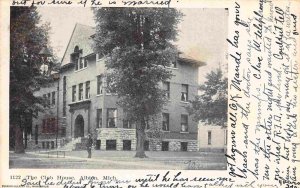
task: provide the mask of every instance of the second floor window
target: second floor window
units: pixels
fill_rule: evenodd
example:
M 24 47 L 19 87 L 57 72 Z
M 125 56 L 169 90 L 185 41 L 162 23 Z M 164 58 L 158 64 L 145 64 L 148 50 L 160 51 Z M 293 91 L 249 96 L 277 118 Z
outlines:
M 72 102 L 75 102 L 76 100 L 76 85 L 72 86 Z
M 132 122 L 130 120 L 124 119 L 123 122 L 123 128 L 129 129 L 132 128 Z
M 181 132 L 187 132 L 188 130 L 188 115 L 181 115 Z
M 97 119 L 96 123 L 97 121 L 96 128 L 101 128 L 102 126 L 102 109 L 97 109 Z
M 80 83 L 79 86 L 79 91 L 78 98 L 79 102 L 81 100 L 83 100 L 83 83 Z
M 166 113 L 161 114 L 163 115 L 162 128 L 163 131 L 169 131 L 169 115 L 170 114 Z
M 211 131 L 208 131 L 208 145 L 211 145 L 211 140 L 212 136 Z
M 55 105 L 55 92 L 52 92 L 52 105 Z
M 125 110 L 123 110 L 123 117 L 124 115 L 123 124 L 123 128 L 132 128 L 132 122 L 133 121 L 129 120 L 128 116 L 128 112 Z
M 103 86 L 102 77 L 103 76 L 99 75 L 97 77 L 97 94 L 103 94 Z
M 116 127 L 117 119 L 117 109 L 107 109 L 107 126 L 108 128 L 112 128 Z
M 186 84 L 182 84 L 181 97 L 181 101 L 187 102 L 188 100 L 188 85 Z
M 86 88 L 85 93 L 85 98 L 88 99 L 90 98 L 90 81 L 87 81 L 86 84 L 85 90 Z
M 170 82 L 163 82 L 163 89 L 166 93 L 165 94 L 168 99 L 170 99 Z

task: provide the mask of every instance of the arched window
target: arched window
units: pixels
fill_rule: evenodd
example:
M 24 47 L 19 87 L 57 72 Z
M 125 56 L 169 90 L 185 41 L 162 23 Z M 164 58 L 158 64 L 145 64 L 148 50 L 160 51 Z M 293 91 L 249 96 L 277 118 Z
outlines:
M 76 45 L 74 49 L 74 53 L 79 53 L 79 47 Z

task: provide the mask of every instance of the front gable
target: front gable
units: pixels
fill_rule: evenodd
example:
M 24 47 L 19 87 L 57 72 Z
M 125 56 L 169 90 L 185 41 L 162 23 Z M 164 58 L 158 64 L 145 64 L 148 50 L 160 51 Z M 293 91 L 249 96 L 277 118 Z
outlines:
M 63 57 L 61 66 L 64 66 L 70 63 L 71 63 L 71 59 L 70 55 L 73 54 L 76 47 L 76 46 L 80 49 L 78 50 L 82 50 L 82 57 L 84 57 L 93 53 L 93 47 L 92 49 L 93 43 L 93 41 L 90 36 L 94 34 L 95 32 L 94 28 L 92 28 L 92 27 L 80 24 L 76 24 L 73 31 L 70 39 Z

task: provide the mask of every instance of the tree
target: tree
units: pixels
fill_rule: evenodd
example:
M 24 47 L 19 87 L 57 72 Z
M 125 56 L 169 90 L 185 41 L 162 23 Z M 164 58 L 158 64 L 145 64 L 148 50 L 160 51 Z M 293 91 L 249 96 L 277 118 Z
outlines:
M 160 113 L 163 106 L 167 100 L 159 84 L 171 78 L 171 71 L 164 68 L 176 60 L 178 52 L 176 48 L 172 43 L 176 38 L 177 34 L 177 25 L 181 18 L 182 14 L 178 11 L 174 9 L 154 8 L 99 8 L 94 10 L 95 19 L 97 24 L 96 28 L 95 43 L 95 51 L 106 58 L 107 76 L 111 87 L 118 95 L 118 105 L 126 110 L 128 117 L 135 123 L 137 132 L 137 146 L 136 157 L 146 157 L 144 150 L 145 129 L 148 124 L 151 117 Z
M 227 82 L 228 84 L 227 78 L 224 78 L 222 73 L 220 69 L 215 70 L 217 71 L 212 71 L 206 75 L 207 80 L 203 84 L 199 86 L 200 95 L 196 96 L 194 101 L 191 101 L 191 105 L 187 109 L 190 115 L 193 115 L 194 120 L 197 122 L 199 121 L 214 125 L 226 126 L 227 118 L 227 103 L 228 105 L 227 98 Z
M 43 46 L 46 46 L 48 42 L 48 35 L 49 25 L 39 25 L 39 21 L 40 17 L 37 12 L 35 7 L 11 7 L 10 18 L 10 64 L 10 121 L 9 119 L 10 127 L 10 146 L 14 148 L 16 153 L 24 153 L 23 134 L 24 132 L 26 136 L 31 126 L 31 118 L 35 116 L 36 111 L 43 111 L 43 106 L 45 102 L 43 98 L 35 96 L 34 93 L 44 83 L 48 82 L 49 78 L 41 74 L 40 69 L 42 62 L 39 56 L 39 53 Z

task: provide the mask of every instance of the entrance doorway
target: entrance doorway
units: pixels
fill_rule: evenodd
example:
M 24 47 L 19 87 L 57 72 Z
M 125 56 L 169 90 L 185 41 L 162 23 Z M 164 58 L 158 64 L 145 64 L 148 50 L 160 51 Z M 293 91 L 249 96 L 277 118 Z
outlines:
M 75 124 L 74 137 L 76 138 L 80 137 L 84 137 L 84 120 L 82 116 L 83 115 L 78 115 L 75 120 Z

